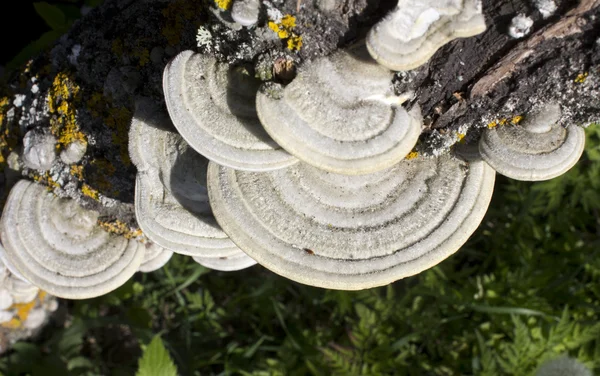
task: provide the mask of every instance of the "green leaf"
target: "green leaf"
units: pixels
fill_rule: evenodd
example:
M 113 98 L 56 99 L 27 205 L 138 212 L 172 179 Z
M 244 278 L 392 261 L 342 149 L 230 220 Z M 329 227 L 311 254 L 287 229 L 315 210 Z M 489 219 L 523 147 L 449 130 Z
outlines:
M 177 369 L 166 348 L 165 348 L 160 336 L 156 335 L 152 340 L 149 345 L 145 348 L 142 356 L 139 361 L 138 371 L 137 371 L 136 376 L 177 376 Z
M 58 31 L 64 31 L 67 27 L 66 17 L 63 11 L 59 8 L 57 6 L 51 5 L 46 2 L 38 2 L 33 4 L 36 11 L 44 20 L 49 27 L 53 30 Z

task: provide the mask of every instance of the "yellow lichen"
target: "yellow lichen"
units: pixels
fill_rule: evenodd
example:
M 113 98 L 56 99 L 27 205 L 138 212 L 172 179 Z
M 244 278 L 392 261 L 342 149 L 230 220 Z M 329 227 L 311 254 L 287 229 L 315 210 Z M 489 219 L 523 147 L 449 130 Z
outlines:
M 133 56 L 139 59 L 139 64 L 142 68 L 143 67 L 150 61 L 150 54 L 147 48 L 135 48 L 133 52 Z
M 50 123 L 52 132 L 58 139 L 57 149 L 61 149 L 76 140 L 87 144 L 87 139 L 84 133 L 80 131 L 79 126 L 77 122 L 75 105 L 80 99 L 80 87 L 65 73 L 61 72 L 56 75 L 47 97 L 49 111 L 51 115 Z
M 298 51 L 302 46 L 302 37 L 300 36 L 293 36 L 287 40 L 287 47 L 289 50 L 293 50 Z
M 112 222 L 108 222 L 98 221 L 99 226 L 103 228 L 105 231 L 119 235 L 121 235 L 128 239 L 136 238 L 142 235 L 142 231 L 139 229 L 135 229 L 131 228 L 126 224 L 121 221 L 117 220 Z
M 495 120 L 487 124 L 488 129 L 492 129 L 498 126 L 498 121 Z
M 36 304 L 37 303 L 35 299 L 34 300 L 28 303 L 22 303 L 14 304 L 12 308 L 16 309 L 16 313 L 20 321 L 25 321 L 29 315 L 30 311 L 33 309 Z
M 75 177 L 79 180 L 82 181 L 84 177 L 83 176 L 83 166 L 79 165 L 72 165 L 70 168 L 70 174 Z
M 168 2 L 168 5 L 161 11 L 165 19 L 161 32 L 171 46 L 179 44 L 181 41 L 181 36 L 184 30 L 185 25 L 192 23 L 194 18 L 199 16 L 203 12 L 204 2 L 200 1 L 178 0 Z
M 112 52 L 118 57 L 122 57 L 124 51 L 124 47 L 123 42 L 121 39 L 117 39 L 113 40 L 111 48 Z
M 22 323 L 18 318 L 12 318 L 10 321 L 0 324 L 3 327 L 9 329 L 16 329 L 21 327 Z
M 121 160 L 125 166 L 129 166 L 131 163 L 128 151 L 128 133 L 132 115 L 131 111 L 123 107 L 119 108 L 113 107 L 109 109 L 108 114 L 104 119 L 106 125 L 115 131 L 112 134 L 112 139 L 114 144 L 119 146 Z
M 410 152 L 406 157 L 406 160 L 412 160 L 418 158 L 419 154 L 418 152 L 414 151 Z
M 228 10 L 230 7 L 232 3 L 232 0 L 215 0 L 215 4 L 221 9 L 224 10 Z
M 282 18 L 281 23 L 282 26 L 287 29 L 291 29 L 295 27 L 296 25 L 296 19 L 294 16 L 287 14 L 289 15 L 286 15 Z
M 272 21 L 268 21 L 268 27 L 277 34 L 280 39 L 286 40 L 287 48 L 291 50 L 299 50 L 302 46 L 302 37 L 294 33 L 292 30 L 296 25 L 296 18 L 293 16 L 288 14 L 283 17 L 279 23 Z
M 584 83 L 589 75 L 589 74 L 590 73 L 586 72 L 578 75 L 574 81 L 576 83 Z
M 523 117 L 519 115 L 515 116 L 511 119 L 511 124 L 516 125 L 517 125 L 522 121 Z
M 457 137 L 459 142 L 463 142 L 463 141 L 466 136 L 466 134 L 460 133 L 461 132 L 457 133 Z
M 93 199 L 97 201 L 99 199 L 99 195 L 98 191 L 94 189 L 88 185 L 87 184 L 83 184 L 82 189 L 82 194 Z

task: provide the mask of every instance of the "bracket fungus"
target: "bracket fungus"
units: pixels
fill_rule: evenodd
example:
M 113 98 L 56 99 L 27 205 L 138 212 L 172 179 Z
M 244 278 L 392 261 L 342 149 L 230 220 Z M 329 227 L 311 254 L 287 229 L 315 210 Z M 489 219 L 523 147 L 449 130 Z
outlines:
M 339 52 L 330 57 L 320 58 L 305 65 L 295 79 L 283 89 L 271 90 L 264 86 L 258 94 L 256 104 L 259 117 L 265 129 L 283 148 L 304 162 L 331 172 L 350 175 L 366 174 L 386 169 L 397 163 L 408 155 L 415 145 L 421 132 L 422 120 L 418 106 L 410 113 L 400 106 L 405 99 L 394 95 L 391 86 L 393 73 L 372 60 L 364 49 L 354 49 L 347 52 Z
M 89 298 L 105 294 L 119 287 L 136 272 L 144 256 L 144 248 L 136 241 L 127 239 L 107 232 L 97 225 L 98 212 L 84 209 L 72 199 L 61 199 L 46 191 L 45 187 L 22 179 L 11 189 L 2 215 L 1 226 L 1 234 L 7 259 L 26 279 L 36 286 L 56 296 L 73 299 Z
M 495 172 L 483 161 L 471 163 L 446 155 L 435 159 L 420 158 L 403 161 L 389 169 L 371 175 L 351 176 L 328 173 L 303 163 L 284 169 L 268 172 L 243 172 L 210 163 L 208 171 L 208 187 L 211 205 L 218 222 L 237 245 L 260 264 L 281 275 L 302 283 L 320 287 L 347 290 L 364 289 L 383 285 L 420 272 L 437 264 L 458 250 L 478 226 L 488 208 L 495 179 Z
M 559 104 L 548 104 L 522 122 L 522 125 L 512 125 L 498 126 L 491 129 L 485 129 L 479 144 L 479 151 L 484 160 L 495 169 L 498 173 L 517 180 L 532 181 L 547 180 L 561 175 L 573 167 L 582 155 L 585 144 L 585 132 L 580 126 L 572 125 L 565 128 L 558 124 L 562 114 Z
M 172 258 L 173 252 L 162 247 L 154 243 L 145 245 L 145 251 L 143 260 L 138 270 L 139 271 L 145 273 L 152 272 L 161 268 Z
M 135 210 L 138 223 L 145 235 L 158 245 L 171 251 L 185 255 L 206 258 L 235 257 L 247 257 L 228 237 L 221 229 L 213 217 L 208 200 L 206 181 L 207 160 L 195 151 L 176 133 L 167 130 L 171 125 L 166 115 L 154 109 L 150 103 L 138 102 L 129 135 L 129 148 L 131 159 L 138 169 L 135 192 Z
M 207 158 L 223 165 L 242 170 L 261 171 L 276 169 L 288 166 L 297 162 L 295 158 L 282 149 L 267 135 L 256 116 L 255 99 L 259 82 L 238 68 L 232 68 L 207 55 L 196 54 L 191 51 L 183 51 L 168 64 L 164 71 L 163 84 L 168 111 L 174 125 L 191 147 Z
M 402 71 L 414 69 L 426 63 L 440 47 L 454 39 L 473 36 L 481 33 L 487 29 L 482 11 L 481 0 L 399 0 L 395 9 L 371 29 L 367 37 L 367 46 L 372 56 L 381 64 L 393 70 Z

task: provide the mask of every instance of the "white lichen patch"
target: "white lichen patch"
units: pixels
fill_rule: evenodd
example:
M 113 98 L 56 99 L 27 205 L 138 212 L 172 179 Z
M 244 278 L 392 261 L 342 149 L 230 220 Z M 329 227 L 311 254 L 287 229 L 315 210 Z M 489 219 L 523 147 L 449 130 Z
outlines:
M 529 34 L 534 23 L 532 19 L 524 14 L 519 14 L 512 19 L 511 24 L 509 28 L 509 34 L 512 38 L 519 39 L 524 37 Z
M 543 18 L 545 19 L 551 16 L 556 12 L 557 8 L 557 6 L 554 0 L 535 0 L 534 4 L 540 12 L 541 13 Z

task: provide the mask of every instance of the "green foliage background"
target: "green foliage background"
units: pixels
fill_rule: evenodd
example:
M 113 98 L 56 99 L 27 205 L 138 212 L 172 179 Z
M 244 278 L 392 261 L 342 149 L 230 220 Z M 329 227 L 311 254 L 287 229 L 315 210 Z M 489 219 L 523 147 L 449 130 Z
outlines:
M 71 302 L 65 327 L 46 330 L 40 344 L 18 344 L 12 354 L 0 360 L 0 371 L 6 374 L 75 375 L 133 375 L 142 364 L 140 347 L 159 333 L 180 375 L 532 375 L 542 362 L 566 354 L 576 358 L 598 373 L 600 364 L 600 125 L 587 128 L 587 149 L 581 161 L 567 175 L 542 183 L 523 183 L 499 177 L 491 208 L 478 231 L 458 253 L 431 270 L 386 287 L 357 292 L 343 292 L 309 287 L 286 280 L 259 266 L 236 273 L 211 272 L 186 257 L 175 256 L 165 268 L 150 274 L 140 274 L 116 292 L 94 300 Z M 138 374 L 151 375 L 160 373 L 141 373 L 161 366 L 141 367 Z M 170 358 L 159 351 L 161 360 Z

